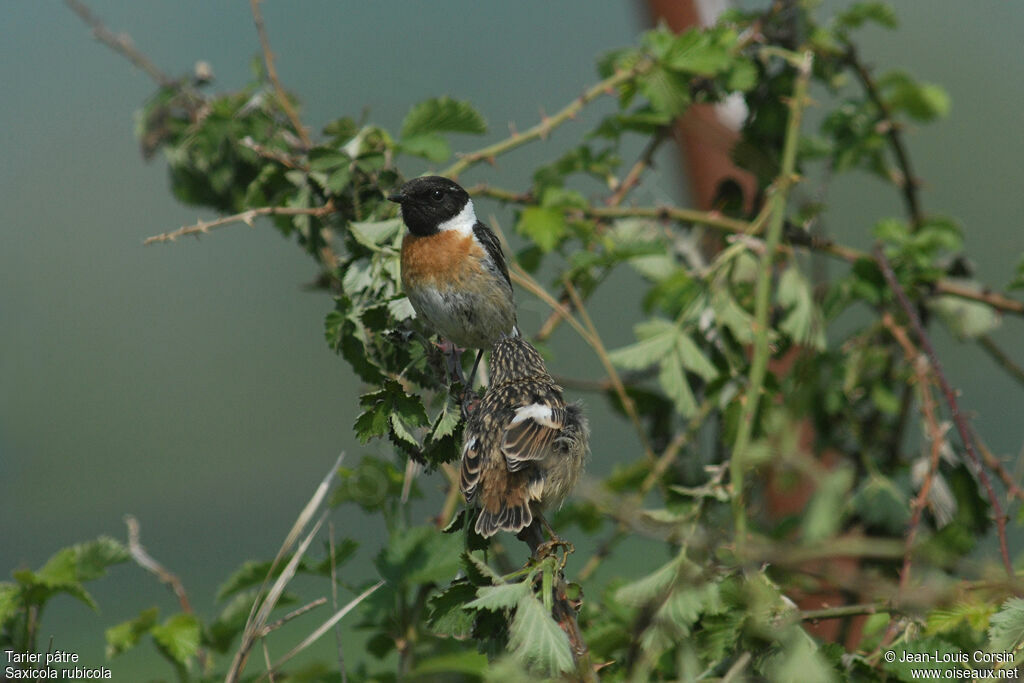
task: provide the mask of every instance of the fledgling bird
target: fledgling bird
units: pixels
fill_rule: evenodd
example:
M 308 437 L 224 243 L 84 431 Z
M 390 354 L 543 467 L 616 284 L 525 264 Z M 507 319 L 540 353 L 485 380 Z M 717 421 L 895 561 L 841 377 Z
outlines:
M 560 387 L 555 384 L 537 350 L 522 337 L 504 337 L 495 344 L 491 356 L 491 384 L 466 424 L 461 464 L 460 487 L 468 502 L 481 508 L 474 530 L 486 538 L 501 530 L 517 533 L 524 532 L 545 509 L 559 506 L 576 484 L 588 451 L 589 429 L 579 404 L 565 404 Z M 536 552 L 537 542 L 524 538 Z M 535 527 L 536 538 L 540 537 L 539 528 Z
M 401 247 L 401 276 L 404 289 L 418 316 L 452 345 L 479 349 L 470 379 L 469 388 L 483 352 L 503 336 L 518 335 L 513 291 L 506 262 L 499 241 L 492 231 L 476 217 L 472 200 L 464 189 L 452 180 L 437 175 L 412 179 L 386 198 L 401 205 L 401 216 L 408 229 Z M 457 373 L 461 376 L 461 367 L 456 366 Z

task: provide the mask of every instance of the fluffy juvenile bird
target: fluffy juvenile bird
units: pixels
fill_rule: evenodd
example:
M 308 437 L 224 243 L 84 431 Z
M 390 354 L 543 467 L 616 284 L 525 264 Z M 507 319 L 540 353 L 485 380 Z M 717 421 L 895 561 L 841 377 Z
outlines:
M 429 176 L 410 180 L 387 198 L 401 206 L 401 217 L 409 230 L 403 239 L 401 254 L 401 276 L 404 289 L 417 315 L 454 346 L 480 349 L 473 368 L 474 373 L 484 350 L 503 336 L 517 335 L 515 306 L 508 268 L 498 239 L 491 230 L 477 219 L 472 201 L 466 191 L 455 182 L 441 176 Z
M 475 527 L 477 534 L 488 537 L 501 530 L 517 533 L 527 529 L 544 508 L 558 507 L 577 482 L 588 450 L 589 429 L 579 404 L 565 404 L 561 388 L 555 384 L 537 350 L 522 337 L 505 337 L 495 343 L 491 358 L 491 384 L 466 425 L 461 465 L 460 487 L 468 502 L 481 508 Z

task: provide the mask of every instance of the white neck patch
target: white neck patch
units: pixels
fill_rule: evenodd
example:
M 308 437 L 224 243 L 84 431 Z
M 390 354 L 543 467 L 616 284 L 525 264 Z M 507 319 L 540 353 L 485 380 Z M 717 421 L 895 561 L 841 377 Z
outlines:
M 477 221 L 472 200 L 468 200 L 465 206 L 458 215 L 438 225 L 438 232 L 442 231 L 453 230 L 463 235 L 472 235 L 474 226 Z

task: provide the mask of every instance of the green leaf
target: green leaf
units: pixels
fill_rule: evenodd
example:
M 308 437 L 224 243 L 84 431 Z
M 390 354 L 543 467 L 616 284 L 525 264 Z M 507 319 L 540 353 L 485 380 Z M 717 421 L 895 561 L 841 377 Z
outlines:
M 130 556 L 126 546 L 111 537 L 101 537 L 94 541 L 78 544 L 62 550 L 55 554 L 37 573 L 39 580 L 48 585 L 61 585 L 65 583 L 78 583 L 93 580 L 104 576 L 108 567 L 127 561 Z
M 826 348 L 825 325 L 821 312 L 814 299 L 809 282 L 803 276 L 796 266 L 792 266 L 783 273 L 779 283 L 778 296 L 780 305 L 787 310 L 787 314 L 779 325 L 779 329 L 785 333 L 796 343 L 822 351 Z
M 506 609 L 510 609 L 518 604 L 521 599 L 530 594 L 530 584 L 525 581 L 510 583 L 492 586 L 482 586 L 477 589 L 477 598 L 466 604 L 466 609 L 481 609 L 495 611 Z
M 436 163 L 443 162 L 451 156 L 451 147 L 447 140 L 439 134 L 431 132 L 416 135 L 402 139 L 399 146 L 402 151 L 411 155 L 423 157 Z
M 549 676 L 553 676 L 573 670 L 573 660 L 568 637 L 536 598 L 528 594 L 520 598 L 510 630 L 509 648 L 515 658 L 531 669 Z
M 410 678 L 440 674 L 462 674 L 478 678 L 483 676 L 490 669 L 487 657 L 481 653 L 465 651 L 439 655 L 420 660 L 410 673 Z
M 697 409 L 696 400 L 688 383 L 681 357 L 676 351 L 667 355 L 660 364 L 660 370 L 658 376 L 659 384 L 665 392 L 673 401 L 677 411 L 685 417 L 692 415 Z
M 468 605 L 477 593 L 477 589 L 464 579 L 454 583 L 444 591 L 434 596 L 428 601 L 429 611 L 428 625 L 435 634 L 461 640 L 469 637 L 472 632 L 474 620 L 474 613 L 468 609 Z
M 929 299 L 927 303 L 928 308 L 936 313 L 953 334 L 961 341 L 976 339 L 990 333 L 1000 326 L 1002 318 L 992 306 L 981 302 L 968 300 L 959 297 L 943 295 Z
M 989 629 L 989 646 L 992 652 L 1004 652 L 1016 650 L 1024 641 L 1024 599 L 1018 598 L 1010 598 L 1003 603 L 999 612 L 991 617 Z
M 878 79 L 878 87 L 891 112 L 901 111 L 920 121 L 928 121 L 948 115 L 950 107 L 950 98 L 944 89 L 937 85 L 917 82 L 905 72 L 896 70 L 884 75 Z
M 359 222 L 353 221 L 349 223 L 348 230 L 357 242 L 375 252 L 379 252 L 390 246 L 396 235 L 402 230 L 403 224 L 400 218 L 395 218 L 382 221 L 372 222 Z
M 159 611 L 157 607 L 152 607 L 141 612 L 138 617 L 109 628 L 105 631 L 106 647 L 106 657 L 110 659 L 135 647 L 142 636 L 149 632 L 156 623 Z
M 536 206 L 531 206 L 523 209 L 520 213 L 516 228 L 517 232 L 530 238 L 545 253 L 557 247 L 566 234 L 567 227 L 564 213 L 559 209 Z
M 863 483 L 852 500 L 852 505 L 857 514 L 869 524 L 883 529 L 892 534 L 900 534 L 905 530 L 910 514 L 907 493 L 902 490 L 891 480 L 879 474 L 871 474 Z
M 13 617 L 22 606 L 21 591 L 17 585 L 9 582 L 0 582 L 0 625 L 4 624 L 7 620 Z
M 837 28 L 844 29 L 858 28 L 867 22 L 872 22 L 886 28 L 893 29 L 898 26 L 898 21 L 894 11 L 887 3 L 874 1 L 855 2 L 844 10 L 837 14 L 835 21 Z
M 1007 285 L 1007 289 L 1010 290 L 1024 289 L 1024 255 L 1022 255 L 1016 267 L 1016 268 L 1013 280 Z
M 826 475 L 819 483 L 818 487 L 807 508 L 802 525 L 804 539 L 810 542 L 821 541 L 831 537 L 837 532 L 846 513 L 846 497 L 854 481 L 855 473 L 851 467 L 841 466 Z
M 431 525 L 422 525 L 403 530 L 397 530 L 391 534 L 389 543 L 375 559 L 375 564 L 383 578 L 396 585 L 410 585 L 440 583 L 453 577 L 458 572 L 463 541 L 458 535 L 444 534 Z
M 640 608 L 654 601 L 662 599 L 668 591 L 672 589 L 678 580 L 680 575 L 681 561 L 676 558 L 641 579 L 621 587 L 615 592 L 615 600 L 619 603 L 629 607 Z
M 174 661 L 184 667 L 195 654 L 198 649 L 200 640 L 200 625 L 195 616 L 190 614 L 181 613 L 171 617 L 161 625 L 153 627 L 151 631 L 154 639 L 163 651 Z
M 788 629 L 788 636 L 784 641 L 782 650 L 767 663 L 770 681 L 801 681 L 801 683 L 831 683 L 840 679 L 828 664 L 809 635 L 799 628 Z
M 639 80 L 639 89 L 646 96 L 655 112 L 662 115 L 669 120 L 682 114 L 690 104 L 689 84 L 688 80 L 684 75 L 660 66 L 655 66 Z
M 696 29 L 691 29 L 679 35 L 674 39 L 662 58 L 662 62 L 671 69 L 699 75 L 712 76 L 726 69 L 732 61 L 732 57 L 728 48 L 712 41 L 712 37 L 708 32 Z
M 218 652 L 224 653 L 228 651 L 235 637 L 239 635 L 243 630 L 250 614 L 252 606 L 259 595 L 258 590 L 253 589 L 246 591 L 242 591 L 229 600 L 215 620 L 208 627 L 204 636 L 204 642 Z M 278 605 L 282 606 L 280 600 Z
M 486 133 L 486 122 L 470 103 L 453 99 L 447 96 L 422 101 L 411 109 L 403 121 L 401 133 L 403 140 L 426 133 L 441 132 L 453 132 L 479 134 Z
M 609 357 L 614 364 L 624 369 L 631 370 L 641 370 L 659 362 L 674 349 L 677 339 L 681 332 L 677 325 L 667 320 L 656 318 L 636 324 L 634 331 L 640 341 L 625 347 L 609 352 Z

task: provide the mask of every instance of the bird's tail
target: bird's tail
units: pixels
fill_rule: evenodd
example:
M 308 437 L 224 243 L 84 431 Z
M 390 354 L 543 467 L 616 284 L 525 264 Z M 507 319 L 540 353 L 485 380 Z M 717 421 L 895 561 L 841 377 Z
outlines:
M 497 511 L 492 511 L 482 508 L 475 524 L 475 530 L 480 536 L 487 538 L 502 530 L 516 534 L 533 522 L 533 514 L 528 500 L 523 500 L 520 504 L 512 505 L 502 505 Z

